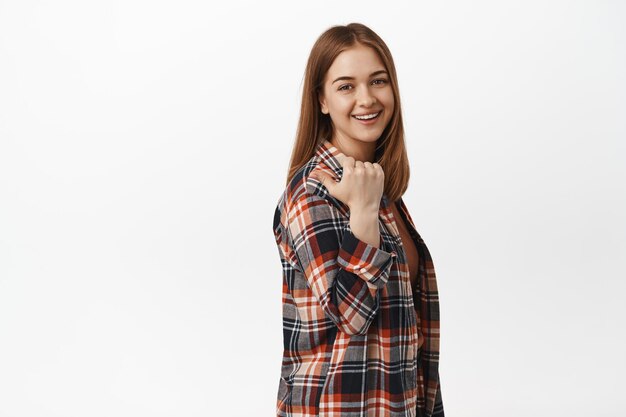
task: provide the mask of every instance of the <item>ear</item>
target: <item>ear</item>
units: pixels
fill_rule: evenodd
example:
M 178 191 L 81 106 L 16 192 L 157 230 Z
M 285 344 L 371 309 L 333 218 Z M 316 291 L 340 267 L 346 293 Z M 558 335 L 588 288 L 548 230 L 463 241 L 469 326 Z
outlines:
M 318 98 L 320 105 L 321 112 L 324 114 L 328 114 L 328 109 L 326 104 L 326 100 L 324 96 L 323 92 L 320 92 L 318 96 Z

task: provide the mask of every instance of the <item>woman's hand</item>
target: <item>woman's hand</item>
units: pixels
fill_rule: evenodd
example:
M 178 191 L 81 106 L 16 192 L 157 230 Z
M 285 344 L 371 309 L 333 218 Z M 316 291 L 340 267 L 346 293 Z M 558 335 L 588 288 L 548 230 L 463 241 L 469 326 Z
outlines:
M 315 172 L 310 175 L 319 180 L 328 190 L 331 195 L 348 206 L 352 212 L 371 212 L 378 213 L 381 198 L 384 191 L 384 173 L 382 167 L 377 163 L 357 161 L 352 157 L 347 156 L 342 159 L 343 174 L 341 180 L 337 182 L 327 174 L 323 172 Z

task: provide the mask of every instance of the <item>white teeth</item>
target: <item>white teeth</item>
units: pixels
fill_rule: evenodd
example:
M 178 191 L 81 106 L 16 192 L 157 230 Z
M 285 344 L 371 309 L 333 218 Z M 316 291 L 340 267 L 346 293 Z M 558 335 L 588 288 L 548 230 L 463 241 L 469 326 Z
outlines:
M 357 116 L 355 115 L 354 117 L 360 120 L 364 120 L 371 119 L 377 116 L 380 112 L 376 112 L 378 113 L 369 114 L 371 115 Z

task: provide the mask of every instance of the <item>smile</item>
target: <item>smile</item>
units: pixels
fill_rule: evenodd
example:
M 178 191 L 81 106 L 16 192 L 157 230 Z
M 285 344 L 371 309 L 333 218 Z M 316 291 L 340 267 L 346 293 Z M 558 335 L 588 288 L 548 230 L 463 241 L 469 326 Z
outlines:
M 379 112 L 363 115 L 353 115 L 352 117 L 359 121 L 361 123 L 365 124 L 369 124 L 374 123 L 379 116 L 382 112 L 383 111 L 379 111 Z
M 380 114 L 380 110 L 379 112 L 365 115 L 356 115 L 352 116 L 359 120 L 366 120 L 375 118 Z

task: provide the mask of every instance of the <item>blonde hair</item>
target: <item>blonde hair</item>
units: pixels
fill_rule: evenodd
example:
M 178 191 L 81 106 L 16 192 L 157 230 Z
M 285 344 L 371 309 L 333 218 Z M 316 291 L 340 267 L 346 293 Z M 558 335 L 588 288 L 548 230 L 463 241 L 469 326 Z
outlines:
M 391 201 L 395 201 L 403 195 L 408 186 L 410 171 L 404 139 L 404 132 L 400 99 L 396 71 L 392 56 L 384 41 L 371 29 L 361 23 L 351 23 L 345 26 L 339 25 L 331 27 L 321 34 L 313 46 L 306 65 L 300 115 L 295 141 L 291 156 L 286 183 L 289 184 L 295 173 L 314 156 L 317 146 L 325 139 L 330 140 L 333 128 L 330 116 L 321 112 L 318 97 L 323 88 L 324 79 L 328 70 L 339 53 L 358 44 L 372 48 L 380 58 L 388 72 L 394 97 L 394 110 L 391 118 L 378 140 L 375 159 L 382 167 L 385 173 L 385 181 L 384 192 Z

